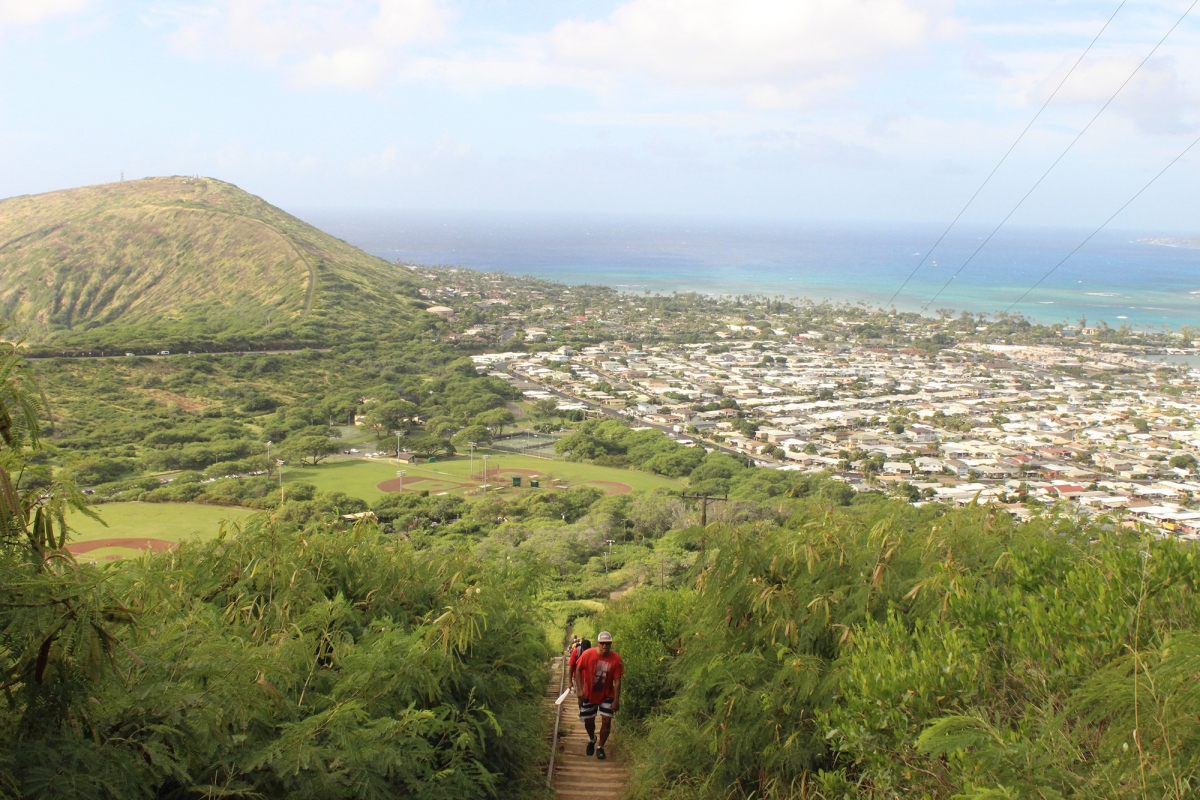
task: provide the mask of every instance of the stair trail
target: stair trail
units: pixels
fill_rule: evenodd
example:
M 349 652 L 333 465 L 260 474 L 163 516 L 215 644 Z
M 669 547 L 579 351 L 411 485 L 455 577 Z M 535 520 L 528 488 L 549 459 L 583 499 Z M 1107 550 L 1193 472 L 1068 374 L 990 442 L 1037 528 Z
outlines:
M 587 736 L 582 722 L 578 717 L 576 697 L 573 693 L 564 700 L 558 730 L 557 746 L 553 755 L 551 780 L 557 796 L 563 800 L 616 800 L 623 795 L 628 774 L 619 753 L 614 750 L 612 737 L 606 750 L 607 758 L 603 761 L 585 755 Z M 545 703 L 553 714 L 556 709 L 554 702 L 559 694 L 566 659 L 561 657 L 554 660 L 547 688 Z

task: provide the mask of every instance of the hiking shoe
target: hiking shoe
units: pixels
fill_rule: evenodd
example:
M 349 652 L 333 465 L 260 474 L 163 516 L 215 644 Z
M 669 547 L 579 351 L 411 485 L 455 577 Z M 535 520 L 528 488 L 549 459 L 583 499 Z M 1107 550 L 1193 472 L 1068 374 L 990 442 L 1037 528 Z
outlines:
M 596 748 L 596 758 L 599 760 L 604 760 L 606 757 L 605 751 L 603 747 Z
M 586 747 L 586 756 L 593 756 L 596 750 L 596 744 L 594 739 L 590 739 Z

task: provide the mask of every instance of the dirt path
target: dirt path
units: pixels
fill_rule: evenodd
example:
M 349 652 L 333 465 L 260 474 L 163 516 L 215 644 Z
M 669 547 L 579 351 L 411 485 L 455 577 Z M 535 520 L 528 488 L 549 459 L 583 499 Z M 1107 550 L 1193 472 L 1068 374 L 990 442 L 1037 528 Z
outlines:
M 615 590 L 610 592 L 609 597 L 612 601 L 618 599 L 630 590 L 636 586 L 636 582 L 629 582 L 622 585 Z
M 176 548 L 179 543 L 153 538 L 135 537 L 131 538 L 105 538 L 67 544 L 66 549 L 74 555 L 78 555 L 105 548 L 118 547 L 140 550 L 149 549 L 156 553 Z
M 313 265 L 294 242 L 273 226 L 260 219 L 246 216 L 242 218 L 258 224 L 266 228 L 282 240 L 292 251 L 307 269 L 309 277 L 304 307 L 298 321 L 305 319 L 312 307 L 317 279 L 316 271 Z
M 595 486 L 604 490 L 607 495 L 622 494 L 632 493 L 633 487 L 628 484 L 618 482 L 601 480 L 588 480 L 579 485 Z
M 623 795 L 628 773 L 612 738 L 606 750 L 608 759 L 601 761 L 585 755 L 587 736 L 582 722 L 578 717 L 576 698 L 572 693 L 563 703 L 559 731 L 558 747 L 555 756 L 553 782 L 556 796 L 564 800 L 616 800 Z M 554 701 L 559 694 L 560 678 L 565 659 L 555 659 L 548 684 L 545 702 L 552 714 L 555 710 Z

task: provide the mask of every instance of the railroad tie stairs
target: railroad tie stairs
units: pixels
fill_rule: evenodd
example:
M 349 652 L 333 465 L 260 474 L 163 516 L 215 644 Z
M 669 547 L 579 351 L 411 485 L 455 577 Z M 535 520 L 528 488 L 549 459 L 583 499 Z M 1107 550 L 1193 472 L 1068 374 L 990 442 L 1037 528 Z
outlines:
M 628 773 L 618 753 L 608 750 L 606 759 L 602 761 L 585 755 L 587 736 L 582 722 L 578 717 L 575 695 L 569 695 L 560 708 L 553 703 L 566 685 L 564 672 L 566 659 L 561 657 L 554 660 L 547 689 L 545 702 L 557 719 L 556 730 L 548 773 L 548 780 L 553 787 L 557 797 L 563 800 L 617 800 L 623 795 Z

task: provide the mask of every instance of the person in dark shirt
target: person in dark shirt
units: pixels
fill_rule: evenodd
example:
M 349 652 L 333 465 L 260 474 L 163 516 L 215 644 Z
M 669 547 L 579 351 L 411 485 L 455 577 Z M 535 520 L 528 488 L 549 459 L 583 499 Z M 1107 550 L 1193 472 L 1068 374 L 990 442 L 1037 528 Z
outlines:
M 586 638 L 581 639 L 576 638 L 573 644 L 568 662 L 569 666 L 568 685 L 574 687 L 579 658 L 588 650 L 592 647 L 591 641 Z M 577 704 L 582 706 L 582 699 L 576 691 Z
M 580 639 L 576 638 L 573 642 L 568 662 L 569 668 L 568 683 L 573 686 L 579 658 L 585 652 L 592 647 L 591 641 L 586 638 Z
M 577 661 L 573 675 L 576 692 L 579 698 L 580 708 L 579 714 L 584 723 L 589 739 L 585 754 L 602 759 L 606 758 L 604 747 L 611 731 L 613 715 L 619 708 L 621 681 L 623 674 L 623 662 L 619 654 L 612 650 L 612 634 L 602 630 L 597 637 L 596 647 L 584 651 Z M 597 743 L 595 724 L 597 714 L 601 719 L 601 727 Z

